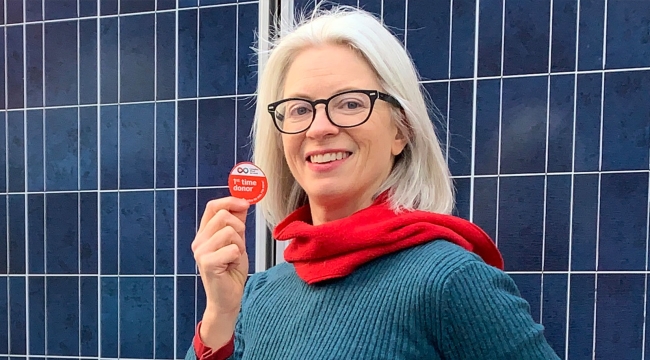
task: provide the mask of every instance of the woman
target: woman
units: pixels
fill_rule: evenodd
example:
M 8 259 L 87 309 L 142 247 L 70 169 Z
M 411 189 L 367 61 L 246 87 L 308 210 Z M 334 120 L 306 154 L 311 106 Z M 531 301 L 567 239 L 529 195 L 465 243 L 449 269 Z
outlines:
M 279 41 L 271 54 L 259 84 L 257 111 L 254 126 L 254 161 L 269 176 L 269 192 L 259 206 L 273 229 L 275 240 L 292 240 L 285 253 L 286 262 L 246 280 L 248 265 L 243 236 L 248 202 L 230 197 L 209 202 L 192 246 L 206 292 L 207 306 L 186 359 L 558 359 L 544 338 L 543 328 L 532 320 L 527 302 L 521 298 L 514 283 L 502 270 L 502 258 L 490 238 L 476 225 L 449 215 L 454 205 L 450 175 L 429 118 L 414 66 L 401 44 L 371 15 L 349 7 L 318 13 Z

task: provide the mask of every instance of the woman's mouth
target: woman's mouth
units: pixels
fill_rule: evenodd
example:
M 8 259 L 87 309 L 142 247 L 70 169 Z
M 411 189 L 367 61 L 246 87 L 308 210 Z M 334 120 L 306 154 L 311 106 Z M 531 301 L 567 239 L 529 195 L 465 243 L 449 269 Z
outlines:
M 342 152 L 335 152 L 313 155 L 309 156 L 306 160 L 314 164 L 324 164 L 338 160 L 346 159 L 353 153 L 344 151 Z

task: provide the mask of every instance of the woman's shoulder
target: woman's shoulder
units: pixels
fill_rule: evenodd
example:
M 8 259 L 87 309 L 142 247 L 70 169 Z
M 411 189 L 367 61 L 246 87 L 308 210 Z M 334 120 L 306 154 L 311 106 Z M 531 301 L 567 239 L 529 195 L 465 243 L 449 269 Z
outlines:
M 496 306 L 505 300 L 519 302 L 520 293 L 514 281 L 506 272 L 484 262 L 481 257 L 453 243 L 443 240 L 436 240 L 413 249 L 413 258 L 422 263 L 414 273 L 430 296 L 439 300 L 438 302 L 441 307 L 457 308 L 463 304 L 470 307 L 483 302 L 488 298 L 494 298 L 490 306 Z
M 292 265 L 288 263 L 280 263 L 266 270 L 249 275 L 246 285 L 245 296 L 248 296 L 271 284 L 278 282 L 291 277 L 295 277 L 295 272 Z
M 445 240 L 439 239 L 409 249 L 404 255 L 419 267 L 428 272 L 441 272 L 450 274 L 455 272 L 468 264 L 479 262 L 488 266 L 478 255 L 454 243 Z
M 266 270 L 249 275 L 249 281 L 253 281 L 255 283 L 263 283 L 276 281 L 285 278 L 295 273 L 294 268 L 292 264 L 286 262 L 282 262 L 273 266 Z
M 476 254 L 454 243 L 444 240 L 435 240 L 403 251 L 395 260 L 414 282 L 418 283 L 431 293 L 440 296 L 444 294 L 449 295 L 450 289 L 455 289 L 457 285 L 463 286 L 470 286 L 476 280 L 471 278 L 476 275 L 476 272 L 485 273 L 491 276 L 501 276 L 506 275 L 502 271 L 486 263 Z

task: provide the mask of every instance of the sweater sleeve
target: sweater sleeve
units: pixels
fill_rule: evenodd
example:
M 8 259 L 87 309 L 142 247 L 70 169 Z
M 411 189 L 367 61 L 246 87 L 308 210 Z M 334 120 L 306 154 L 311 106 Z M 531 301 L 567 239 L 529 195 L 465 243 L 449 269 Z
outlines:
M 266 283 L 266 277 L 264 273 L 258 273 L 249 277 L 246 283 L 242 299 L 242 304 L 240 312 L 238 316 L 233 337 L 230 342 L 220 349 L 212 349 L 204 346 L 199 336 L 200 324 L 198 324 L 193 341 L 186 354 L 185 360 L 240 360 L 243 356 L 245 344 L 244 337 L 245 339 L 243 321 L 252 294 Z
M 199 322 L 194 336 L 193 343 L 193 348 L 195 356 L 198 360 L 228 360 L 234 352 L 235 348 L 235 337 L 234 335 L 228 343 L 219 349 L 213 349 L 208 347 L 204 344 L 200 337 L 200 330 L 201 322 Z
M 213 349 L 206 346 L 200 338 L 199 334 L 201 323 L 200 321 L 197 326 L 192 345 L 188 350 L 185 357 L 185 360 L 236 360 L 241 358 L 243 350 L 243 345 L 240 322 L 238 319 L 235 333 L 230 341 L 220 349 Z
M 530 313 L 530 306 L 521 296 L 513 279 L 504 272 L 477 260 L 472 260 L 452 273 L 444 284 L 440 312 L 442 319 L 442 349 L 445 359 L 532 359 L 560 359 L 544 338 L 544 327 L 534 322 Z

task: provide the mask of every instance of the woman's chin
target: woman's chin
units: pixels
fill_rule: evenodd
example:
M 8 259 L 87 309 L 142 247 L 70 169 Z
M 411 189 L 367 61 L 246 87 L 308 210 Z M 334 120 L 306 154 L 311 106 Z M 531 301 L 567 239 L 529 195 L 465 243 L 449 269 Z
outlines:
M 308 197 L 311 204 L 317 204 L 322 206 L 326 206 L 338 203 L 342 201 L 344 202 L 351 196 L 345 190 L 340 187 L 330 186 L 323 186 L 310 192 L 307 192 Z

